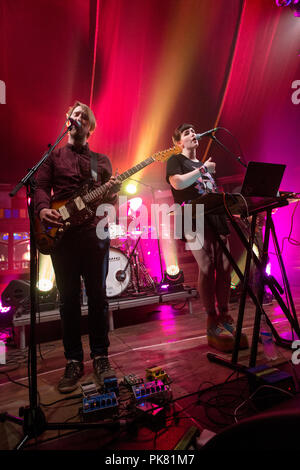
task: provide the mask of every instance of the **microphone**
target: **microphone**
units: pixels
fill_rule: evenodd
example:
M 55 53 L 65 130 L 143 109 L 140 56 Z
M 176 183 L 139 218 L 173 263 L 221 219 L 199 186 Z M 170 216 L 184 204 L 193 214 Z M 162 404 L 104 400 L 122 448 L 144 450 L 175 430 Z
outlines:
M 215 132 L 215 131 L 219 129 L 218 127 L 216 128 L 214 128 L 207 131 L 203 133 L 197 134 L 195 136 L 196 140 L 201 140 L 203 137 L 208 136 Z
M 77 121 L 74 119 L 70 117 L 68 119 L 69 123 L 70 121 L 70 126 L 68 127 L 76 126 L 74 127 L 81 128 L 82 126 L 82 124 L 78 121 Z

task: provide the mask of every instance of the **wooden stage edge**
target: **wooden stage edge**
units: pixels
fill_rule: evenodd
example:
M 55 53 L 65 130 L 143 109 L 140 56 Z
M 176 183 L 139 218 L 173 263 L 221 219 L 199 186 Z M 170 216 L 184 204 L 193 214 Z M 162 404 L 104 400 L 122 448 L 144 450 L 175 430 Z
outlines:
M 160 304 L 177 301 L 187 301 L 190 315 L 192 312 L 192 299 L 198 296 L 197 290 L 189 286 L 185 286 L 173 292 L 159 293 L 148 293 L 144 295 L 139 295 L 132 297 L 123 297 L 108 299 L 109 309 L 109 330 L 114 331 L 114 321 L 113 312 L 116 311 L 150 305 Z M 30 314 L 26 314 L 18 317 L 14 317 L 13 322 L 14 328 L 18 328 L 19 346 L 20 350 L 26 348 L 25 330 L 25 326 L 30 324 Z M 39 323 L 52 322 L 60 319 L 60 314 L 58 308 L 44 312 L 40 312 L 39 317 Z M 88 313 L 87 305 L 82 305 L 82 316 L 86 316 Z

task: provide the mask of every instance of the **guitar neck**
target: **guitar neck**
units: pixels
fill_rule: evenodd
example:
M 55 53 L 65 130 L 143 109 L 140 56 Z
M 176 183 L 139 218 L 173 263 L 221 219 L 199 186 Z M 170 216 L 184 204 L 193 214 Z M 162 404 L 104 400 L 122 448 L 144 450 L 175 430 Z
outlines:
M 155 161 L 154 157 L 150 157 L 139 163 L 130 169 L 119 175 L 118 178 L 121 182 L 129 178 L 136 173 L 140 171 L 147 166 Z M 106 192 L 109 188 L 110 186 L 109 182 L 107 182 L 91 191 L 87 194 L 83 198 L 86 203 L 91 203 L 100 199 L 101 199 Z
M 123 181 L 129 178 L 133 175 L 141 170 L 147 166 L 155 161 L 156 160 L 152 157 L 150 157 L 136 165 L 130 169 L 119 175 L 119 180 L 120 178 L 122 182 Z

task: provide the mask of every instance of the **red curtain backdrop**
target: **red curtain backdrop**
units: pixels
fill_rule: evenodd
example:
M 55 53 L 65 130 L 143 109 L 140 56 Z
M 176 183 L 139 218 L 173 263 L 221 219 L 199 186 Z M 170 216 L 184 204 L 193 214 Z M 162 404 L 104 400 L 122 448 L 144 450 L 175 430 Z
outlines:
M 233 1 L 221 0 L 129 0 L 45 0 L 38 2 L 31 0 L 0 0 L 0 34 L 1 42 L 0 79 L 6 83 L 6 104 L 0 104 L 1 122 L 1 182 L 15 182 L 29 166 L 36 162 L 48 143 L 53 142 L 60 131 L 68 105 L 79 99 L 92 105 L 98 119 L 98 129 L 91 141 L 93 147 L 109 154 L 115 168 L 122 170 L 152 153 L 170 145 L 173 128 L 182 121 L 192 121 L 200 132 L 218 124 L 228 128 L 238 139 L 247 160 L 282 161 L 290 166 L 287 170 L 288 179 L 295 180 L 295 168 L 297 152 L 296 138 L 299 109 L 291 100 L 292 82 L 300 78 L 299 55 L 300 20 L 294 17 L 289 8 L 279 8 L 271 0 Z M 219 175 L 231 174 L 241 169 L 213 144 L 208 151 L 217 158 Z M 205 141 L 200 143 L 203 156 L 207 145 Z M 163 172 L 152 169 L 156 178 Z
M 1 142 L 1 166 L 0 183 L 16 183 L 34 163 L 38 161 L 49 143 L 53 143 L 61 129 L 68 106 L 78 99 L 92 105 L 98 120 L 98 127 L 90 142 L 91 147 L 110 156 L 115 170 L 123 171 L 157 151 L 172 145 L 171 138 L 174 127 L 185 121 L 193 122 L 198 132 L 220 125 L 227 128 L 236 136 L 247 161 L 254 160 L 285 163 L 287 167 L 283 182 L 283 189 L 299 191 L 299 106 L 292 102 L 292 82 L 300 79 L 300 19 L 295 17 L 289 8 L 278 8 L 273 0 L 113 0 L 0 0 L 0 79 L 6 83 L 6 104 L 0 104 Z M 228 176 L 245 171 L 235 160 L 206 139 L 200 142 L 200 156 L 211 156 L 216 160 L 218 176 Z M 158 188 L 166 188 L 163 165 L 156 163 L 137 177 Z M 238 152 L 238 146 L 234 139 L 220 131 L 220 139 L 234 151 Z M 299 237 L 299 222 L 295 221 L 295 238 Z

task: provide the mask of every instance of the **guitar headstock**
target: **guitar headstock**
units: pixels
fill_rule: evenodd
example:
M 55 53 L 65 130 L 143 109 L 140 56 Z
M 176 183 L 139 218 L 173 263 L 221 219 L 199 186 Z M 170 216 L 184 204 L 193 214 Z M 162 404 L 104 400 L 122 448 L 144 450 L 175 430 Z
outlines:
M 182 152 L 182 147 L 178 144 L 176 144 L 176 145 L 168 149 L 158 152 L 153 155 L 152 156 L 153 159 L 157 161 L 165 161 L 169 159 L 172 155 L 179 154 Z

